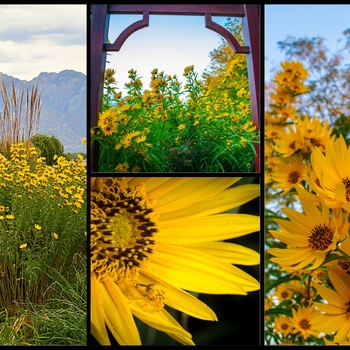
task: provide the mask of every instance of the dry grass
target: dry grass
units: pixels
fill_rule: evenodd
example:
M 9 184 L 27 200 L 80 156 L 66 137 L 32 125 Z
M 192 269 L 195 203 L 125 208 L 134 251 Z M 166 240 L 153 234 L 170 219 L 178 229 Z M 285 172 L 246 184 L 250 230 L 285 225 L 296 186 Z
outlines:
M 23 142 L 27 148 L 31 147 L 30 142 L 31 137 L 37 134 L 39 124 L 41 109 L 41 92 L 39 92 L 38 83 L 32 87 L 31 92 L 24 84 L 21 91 L 16 90 L 13 79 L 11 83 L 10 92 L 7 88 L 3 77 L 1 75 L 1 84 L 0 89 L 3 102 L 3 112 L 0 110 L 0 152 L 6 155 L 9 154 L 10 148 L 12 144 L 17 144 Z

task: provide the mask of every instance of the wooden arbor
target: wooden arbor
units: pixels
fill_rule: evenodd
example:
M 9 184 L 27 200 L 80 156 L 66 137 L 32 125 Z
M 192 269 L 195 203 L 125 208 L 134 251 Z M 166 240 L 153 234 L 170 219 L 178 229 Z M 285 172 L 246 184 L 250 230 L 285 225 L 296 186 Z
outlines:
M 149 26 L 149 15 L 182 15 L 205 16 L 205 27 L 214 31 L 224 37 L 236 53 L 246 54 L 247 60 L 252 115 L 252 119 L 256 127 L 260 130 L 260 29 L 259 4 L 238 4 L 218 5 L 210 4 L 206 5 L 168 4 L 95 4 L 90 7 L 91 18 L 90 55 L 90 127 L 97 126 L 97 116 L 101 109 L 103 91 L 104 75 L 107 51 L 119 51 L 126 39 L 136 31 Z M 113 43 L 107 45 L 110 14 L 142 14 L 144 18 L 126 28 Z M 235 37 L 223 27 L 212 21 L 211 16 L 242 17 L 245 46 L 240 46 Z M 98 172 L 98 145 L 95 141 L 91 149 L 91 171 Z M 260 172 L 260 145 L 256 143 L 255 171 Z

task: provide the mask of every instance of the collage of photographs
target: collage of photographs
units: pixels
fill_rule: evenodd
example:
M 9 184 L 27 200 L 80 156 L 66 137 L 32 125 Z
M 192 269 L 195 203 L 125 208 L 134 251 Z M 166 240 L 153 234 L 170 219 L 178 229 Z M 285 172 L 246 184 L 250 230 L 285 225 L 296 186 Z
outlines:
M 78 4 L 4 5 L 0 5 L 0 218 L 0 345 L 129 346 L 215 346 L 350 345 L 350 22 L 350 5 L 196 4 Z

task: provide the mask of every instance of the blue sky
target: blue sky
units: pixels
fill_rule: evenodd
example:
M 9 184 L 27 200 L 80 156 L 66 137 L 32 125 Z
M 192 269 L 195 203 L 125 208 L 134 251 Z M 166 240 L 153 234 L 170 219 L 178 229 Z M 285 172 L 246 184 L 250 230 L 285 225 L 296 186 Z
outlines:
M 107 67 L 113 68 L 117 71 L 116 78 L 118 82 L 118 88 L 123 89 L 125 83 L 129 81 L 127 71 L 134 68 L 142 78 L 145 90 L 147 89 L 150 81 L 151 71 L 155 68 L 169 75 L 177 75 L 180 81 L 184 81 L 183 72 L 185 67 L 193 65 L 196 72 L 200 73 L 210 64 L 209 52 L 218 47 L 221 43 L 221 38 L 217 33 L 205 28 L 204 16 L 172 16 L 150 15 L 149 26 L 133 33 L 125 42 L 119 52 L 112 52 L 106 59 L 111 63 L 107 63 Z M 109 37 L 110 41 L 114 42 L 120 33 L 131 24 L 143 18 L 141 15 L 111 15 Z M 227 22 L 227 17 L 213 17 L 213 21 L 223 25 Z
M 285 57 L 277 47 L 277 42 L 285 40 L 288 35 L 296 37 L 294 38 L 307 37 L 311 38 L 318 36 L 325 38 L 325 45 L 333 52 L 343 47 L 345 42 L 342 32 L 350 27 L 350 5 L 265 5 L 265 80 L 272 77 L 270 72 L 271 68 L 278 67 L 280 62 L 284 61 Z
M 86 38 L 87 22 L 86 18 L 87 12 L 86 5 L 2 5 L 0 7 L 0 72 L 22 80 L 30 81 L 42 72 L 59 72 L 66 69 L 72 69 L 86 74 Z

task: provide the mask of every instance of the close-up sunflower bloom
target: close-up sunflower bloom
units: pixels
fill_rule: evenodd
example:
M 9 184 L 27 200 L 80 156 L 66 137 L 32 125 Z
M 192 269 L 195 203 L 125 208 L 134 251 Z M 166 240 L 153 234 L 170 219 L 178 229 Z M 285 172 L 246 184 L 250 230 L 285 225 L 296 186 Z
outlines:
M 317 308 L 323 313 L 321 317 L 322 321 L 318 327 L 319 331 L 329 334 L 335 332 L 334 342 L 342 344 L 342 343 L 349 342 L 350 338 L 350 321 L 349 316 L 350 308 L 349 304 L 350 286 L 350 277 L 346 271 L 345 271 L 339 266 L 335 265 L 328 269 L 328 276 L 333 286 L 333 290 L 324 286 L 315 284 L 314 285 L 317 291 L 326 302 L 327 303 L 314 303 Z
M 287 245 L 287 248 L 272 248 L 268 249 L 269 253 L 274 256 L 271 261 L 275 262 L 281 266 L 283 270 L 292 270 L 297 271 L 303 269 L 316 269 L 323 263 L 328 253 L 335 250 L 339 242 L 345 239 L 349 226 L 343 215 L 337 215 L 334 213 L 330 218 L 330 211 L 328 207 L 323 205 L 321 211 L 310 198 L 306 190 L 295 187 L 304 211 L 304 214 L 289 208 L 283 208 L 282 210 L 290 220 L 280 219 L 274 221 L 282 227 L 280 232 L 273 230 L 270 231 L 274 237 Z
M 315 192 L 323 195 L 327 205 L 332 208 L 338 208 L 340 207 L 350 213 L 350 147 L 347 147 L 344 139 L 341 134 L 340 137 L 334 142 L 332 146 L 328 147 L 324 155 L 317 147 L 313 150 L 311 157 L 311 163 L 318 180 L 317 184 L 310 181 L 310 185 Z
M 174 318 L 168 310 L 178 310 L 183 314 L 202 320 L 217 321 L 217 317 L 213 310 L 192 293 L 242 295 L 259 290 L 259 283 L 254 277 L 233 265 L 258 265 L 260 260 L 259 253 L 249 247 L 224 241 L 260 231 L 260 217 L 248 214 L 232 213 L 232 209 L 240 206 L 258 197 L 260 184 L 236 184 L 241 178 L 171 178 L 165 177 L 131 178 L 92 177 L 91 182 L 91 334 L 102 345 L 110 345 L 112 336 L 121 345 L 141 345 L 141 339 L 137 325 L 139 321 L 155 329 L 165 333 L 183 345 L 194 345 L 191 334 Z

